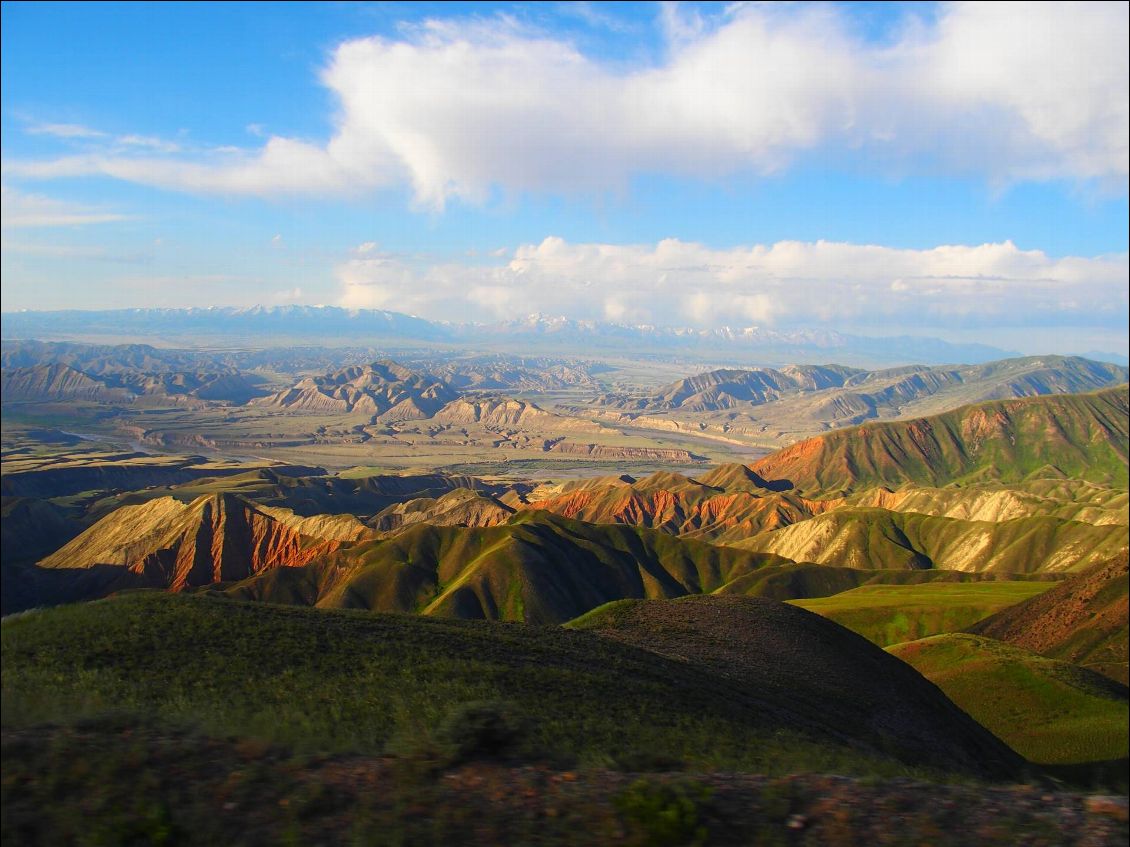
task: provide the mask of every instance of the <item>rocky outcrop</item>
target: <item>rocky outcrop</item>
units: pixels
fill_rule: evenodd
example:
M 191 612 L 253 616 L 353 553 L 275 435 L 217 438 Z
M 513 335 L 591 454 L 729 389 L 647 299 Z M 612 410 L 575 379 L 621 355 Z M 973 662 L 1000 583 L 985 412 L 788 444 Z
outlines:
M 243 579 L 274 568 L 306 565 L 333 552 L 345 542 L 365 535 L 365 528 L 354 519 L 298 518 L 287 510 L 260 507 L 232 494 L 205 495 L 188 504 L 166 497 L 116 510 L 38 564 L 45 568 L 89 568 L 98 565 L 119 565 L 144 578 L 147 584 L 177 591 L 190 587 Z M 304 533 L 322 531 L 328 538 Z

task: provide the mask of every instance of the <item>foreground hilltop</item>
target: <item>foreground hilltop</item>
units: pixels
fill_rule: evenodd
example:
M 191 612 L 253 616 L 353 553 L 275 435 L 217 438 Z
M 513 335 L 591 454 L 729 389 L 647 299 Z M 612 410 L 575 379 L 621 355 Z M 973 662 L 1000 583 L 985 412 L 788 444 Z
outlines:
M 189 708 L 220 734 L 257 731 L 270 739 L 317 748 L 379 752 L 416 722 L 434 723 L 462 701 L 507 701 L 518 714 L 530 716 L 532 741 L 550 755 L 650 755 L 701 765 L 842 768 L 851 773 L 894 773 L 901 766 L 994 778 L 1019 776 L 1024 763 L 905 665 L 864 640 L 814 614 L 766 600 L 655 604 L 692 633 L 688 643 L 722 645 L 722 634 L 737 635 L 749 657 L 739 669 L 727 668 L 714 648 L 670 656 L 576 629 L 524 627 L 410 616 L 287 608 L 197 596 L 136 594 L 101 603 L 58 608 L 3 624 L 5 721 L 89 713 L 90 704 L 106 702 L 171 718 Z M 707 611 L 720 619 L 717 634 L 703 628 Z M 847 680 L 854 692 L 834 697 L 836 682 Z M 51 702 L 29 713 L 48 685 Z

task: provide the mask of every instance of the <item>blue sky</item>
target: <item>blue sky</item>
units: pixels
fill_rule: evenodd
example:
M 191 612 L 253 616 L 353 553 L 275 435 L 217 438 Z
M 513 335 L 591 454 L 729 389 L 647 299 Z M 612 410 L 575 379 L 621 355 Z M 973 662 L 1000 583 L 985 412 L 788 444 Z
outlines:
M 70 4 L 4 3 L 2 25 L 3 309 L 318 303 L 386 308 L 446 319 L 498 320 L 538 311 L 580 318 L 681 325 L 807 327 L 978 340 L 1033 352 L 1127 348 L 1127 4 L 1019 8 L 961 4 Z

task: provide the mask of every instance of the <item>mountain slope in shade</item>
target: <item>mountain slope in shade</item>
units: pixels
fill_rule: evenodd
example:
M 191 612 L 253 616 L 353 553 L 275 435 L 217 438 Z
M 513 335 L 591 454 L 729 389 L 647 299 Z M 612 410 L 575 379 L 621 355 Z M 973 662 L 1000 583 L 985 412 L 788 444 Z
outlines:
M 19 562 L 31 562 L 51 552 L 78 533 L 82 529 L 74 514 L 48 501 L 30 498 L 4 496 L 0 508 L 0 559 L 4 563 Z
M 538 624 L 562 623 L 606 602 L 626 598 L 665 598 L 712 591 L 761 567 L 788 564 L 781 557 L 719 547 L 639 527 L 588 524 L 538 512 L 523 512 L 504 525 L 474 528 L 416 525 L 387 541 L 363 543 L 307 568 L 274 570 L 222 589 L 228 596 L 272 602 L 299 602 L 324 607 L 416 612 L 443 617 L 523 621 Z
M 690 597 L 673 601 L 626 601 L 608 605 L 572 622 L 570 626 L 703 668 L 734 682 L 757 698 L 759 707 L 770 714 L 789 715 L 798 724 L 820 727 L 820 731 L 890 751 L 905 761 L 925 759 L 937 767 L 970 767 L 964 757 L 972 755 L 988 767 L 1007 769 L 1017 758 L 1000 742 L 949 701 L 936 687 L 909 668 L 856 634 L 818 616 L 772 600 L 743 597 Z
M 891 646 L 886 651 L 904 661 L 936 685 L 957 705 L 1028 760 L 1043 764 L 1071 764 L 1127 758 L 1128 752 L 1128 689 L 1095 672 L 998 641 L 962 633 L 951 633 Z
M 880 509 L 840 508 L 745 540 L 729 542 L 731 546 L 775 554 L 797 561 L 863 569 L 934 568 L 963 571 L 1014 573 L 1056 572 L 1082 569 L 1126 550 L 1128 543 L 1126 526 L 1116 524 L 1096 525 L 1045 516 L 1026 517 L 996 522 L 971 521 Z
M 369 365 L 344 368 L 319 377 L 305 378 L 290 388 L 251 402 L 257 405 L 298 410 L 365 414 L 388 421 L 429 417 L 456 397 L 455 392 L 442 380 L 427 374 L 418 374 L 391 361 L 376 361 Z
M 1049 396 L 992 402 L 960 408 L 940 415 L 908 421 L 871 423 L 808 439 L 781 450 L 750 465 L 753 471 L 765 479 L 789 484 L 801 494 L 841 494 L 876 486 L 897 487 L 907 483 L 940 486 L 955 482 L 1020 481 L 1030 477 L 1071 477 L 1129 487 L 1127 468 L 1130 404 L 1126 385 L 1090 394 Z
M 298 518 L 287 510 L 258 507 L 232 494 L 205 495 L 187 505 L 173 498 L 161 498 L 138 506 L 124 507 L 110 514 L 39 563 L 43 569 L 77 569 L 105 565 L 117 565 L 145 578 L 147 584 L 178 590 L 223 581 L 237 580 L 278 567 L 296 567 L 324 557 L 338 548 L 346 540 L 354 540 L 369 531 L 351 516 Z
M 1127 622 L 1130 615 L 1130 566 L 1126 552 L 1077 575 L 1043 595 L 1002 611 L 974 626 L 970 632 L 1006 642 L 1028 650 L 1093 669 L 1125 685 L 1128 680 L 1127 664 L 1130 653 Z

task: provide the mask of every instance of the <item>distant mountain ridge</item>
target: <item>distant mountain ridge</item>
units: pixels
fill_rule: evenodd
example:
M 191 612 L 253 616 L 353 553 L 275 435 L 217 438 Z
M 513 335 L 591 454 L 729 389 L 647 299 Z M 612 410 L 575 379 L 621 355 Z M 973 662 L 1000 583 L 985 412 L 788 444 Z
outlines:
M 241 403 L 261 393 L 247 378 L 236 372 L 157 372 L 114 371 L 92 374 L 63 363 L 51 363 L 3 370 L 0 374 L 0 388 L 6 401 L 23 401 L 42 402 L 80 400 L 104 403 L 127 403 L 145 396 L 181 400 L 218 400 Z
M 3 315 L 4 339 L 109 336 L 168 338 L 180 336 L 215 339 L 270 339 L 274 344 L 312 338 L 358 341 L 391 340 L 457 344 L 479 344 L 554 349 L 570 346 L 584 350 L 639 350 L 641 346 L 690 353 L 713 353 L 775 361 L 841 360 L 887 362 L 983 362 L 1015 355 L 1010 351 L 982 344 L 956 344 L 934 338 L 906 336 L 883 338 L 849 335 L 830 330 L 774 330 L 758 327 L 704 329 L 622 324 L 537 315 L 493 324 L 450 324 L 385 310 L 355 310 L 332 306 L 293 306 L 244 308 L 128 309 L 97 311 L 14 311 Z
M 711 412 L 745 408 L 756 414 L 756 408 L 777 401 L 811 395 L 816 409 L 797 408 L 826 420 L 852 419 L 856 423 L 868 418 L 894 416 L 908 403 L 963 392 L 964 403 L 1057 393 L 1080 393 L 1127 382 L 1130 372 L 1126 367 L 1074 357 L 1044 356 L 1007 359 L 978 365 L 933 367 L 913 366 L 871 371 L 837 365 L 714 370 L 679 380 L 645 396 L 604 395 L 595 401 L 597 405 L 643 413 L 678 411 Z

